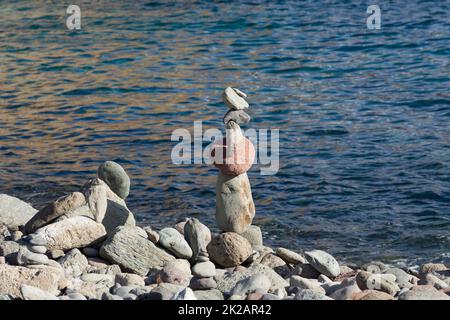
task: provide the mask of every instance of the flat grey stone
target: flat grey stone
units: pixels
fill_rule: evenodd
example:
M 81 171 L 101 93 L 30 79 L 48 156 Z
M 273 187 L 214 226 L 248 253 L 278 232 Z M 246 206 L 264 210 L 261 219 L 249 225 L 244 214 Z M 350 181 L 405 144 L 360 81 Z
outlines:
M 49 259 L 48 258 L 45 254 L 40 254 L 29 251 L 25 246 L 22 246 L 19 250 L 17 254 L 17 264 L 22 266 L 33 265 L 47 264 Z
M 58 300 L 58 298 L 54 295 L 39 288 L 24 284 L 23 284 L 20 289 L 24 300 Z
M 241 125 L 241 124 L 245 124 L 250 122 L 251 118 L 244 110 L 229 110 L 225 115 L 223 119 L 224 124 L 226 124 L 230 121 L 233 121 Z
M 309 289 L 302 289 L 294 296 L 294 300 L 333 300 L 333 299 L 325 295 L 314 291 Z
M 313 250 L 305 253 L 306 258 L 309 264 L 313 267 L 319 272 L 327 276 L 332 278 L 336 277 L 340 274 L 340 270 L 338 262 L 334 258 L 334 257 L 327 253 L 321 250 Z
M 271 286 L 271 281 L 266 275 L 262 274 L 256 274 L 239 281 L 236 285 L 231 292 L 231 295 L 236 295 L 245 296 L 251 293 L 258 291 L 258 292 L 267 293 Z
M 79 207 L 86 203 L 84 195 L 80 192 L 75 192 L 68 195 L 59 198 L 55 201 L 49 204 L 38 212 L 29 220 L 25 226 L 26 233 L 33 233 L 38 229 L 54 221 L 60 217 L 74 211 Z
M 45 254 L 47 252 L 47 248 L 44 246 L 31 246 L 30 245 L 29 250 L 35 253 L 41 254 Z
M 231 274 L 218 281 L 218 289 L 222 292 L 227 293 L 231 291 L 236 285 L 239 281 L 253 275 L 260 274 L 264 274 L 270 279 L 271 283 L 270 291 L 274 291 L 277 289 L 284 289 L 288 286 L 288 282 L 280 276 L 273 270 L 271 268 L 264 265 L 255 265 L 241 272 L 234 272 Z
M 37 210 L 27 203 L 17 198 L 10 196 L 6 194 L 0 194 L 0 225 L 6 225 L 9 229 L 16 230 L 19 228 L 17 227 L 24 225 L 36 214 Z
M 210 289 L 208 290 L 195 290 L 194 293 L 195 297 L 196 295 L 197 300 L 224 300 L 224 296 L 223 295 L 219 290 L 215 289 Z
M 124 226 L 116 228 L 116 229 L 103 244 L 100 250 L 100 256 L 109 261 L 122 267 L 125 271 L 129 271 L 144 276 L 148 273 L 151 268 L 162 268 L 167 262 L 175 260 L 175 258 L 156 246 L 150 241 L 140 236 L 135 227 Z
M 230 87 L 227 87 L 224 91 L 222 95 L 223 101 L 227 107 L 233 110 L 236 110 L 245 109 L 249 107 L 249 105 L 245 99 L 241 96 L 241 91 L 239 90 L 237 91 Z

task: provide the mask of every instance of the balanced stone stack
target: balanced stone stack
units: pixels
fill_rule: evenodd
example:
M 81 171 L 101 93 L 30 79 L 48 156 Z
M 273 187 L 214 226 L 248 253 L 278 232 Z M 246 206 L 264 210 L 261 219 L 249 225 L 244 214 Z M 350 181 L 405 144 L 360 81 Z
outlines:
M 211 233 L 208 227 L 203 224 L 196 218 L 191 218 L 184 224 L 184 237 L 192 249 L 193 253 L 191 258 L 192 268 L 192 273 L 193 277 L 190 282 L 190 287 L 195 290 L 205 290 L 217 288 L 217 284 L 214 278 L 216 275 L 216 266 L 209 260 L 209 256 L 207 251 L 207 247 L 211 240 Z
M 230 109 L 225 115 L 223 120 L 226 127 L 227 134 L 223 141 L 213 143 L 211 154 L 214 161 L 214 165 L 220 169 L 216 187 L 216 221 L 219 228 L 226 232 L 234 232 L 240 234 L 246 231 L 251 224 L 255 213 L 255 208 L 252 196 L 251 186 L 246 172 L 251 168 L 255 157 L 255 149 L 251 141 L 244 136 L 239 125 L 250 122 L 250 117 L 244 110 L 250 107 L 246 100 L 247 95 L 238 89 L 227 87 L 222 95 L 225 105 Z
M 57 256 L 57 251 L 65 251 L 97 244 L 105 239 L 116 227 L 126 225 L 135 226 L 134 216 L 126 206 L 125 199 L 128 195 L 130 186 L 130 179 L 122 167 L 113 161 L 107 161 L 98 168 L 98 177 L 90 180 L 83 186 L 82 190 L 61 197 L 40 210 L 24 224 L 23 231 L 28 235 L 22 238 L 22 242 L 27 245 L 18 253 L 18 262 L 25 265 L 34 262 L 45 263 L 46 253 Z

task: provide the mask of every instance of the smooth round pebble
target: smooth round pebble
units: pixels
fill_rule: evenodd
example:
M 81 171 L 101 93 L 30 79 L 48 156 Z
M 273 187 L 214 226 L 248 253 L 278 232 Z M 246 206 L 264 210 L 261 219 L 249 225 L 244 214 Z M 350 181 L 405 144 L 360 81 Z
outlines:
M 130 179 L 123 167 L 117 163 L 113 161 L 107 161 L 98 167 L 98 177 L 106 183 L 114 193 L 118 195 L 120 198 L 125 199 L 128 197 L 130 189 Z
M 217 285 L 216 281 L 212 278 L 192 278 L 190 283 L 189 286 L 191 289 L 196 290 L 204 290 L 213 289 L 217 287 Z
M 43 246 L 31 246 L 30 245 L 29 250 L 35 253 L 41 254 L 45 254 L 47 251 L 47 247 Z
M 201 277 L 205 278 L 210 277 L 214 277 L 216 274 L 216 270 L 215 266 L 212 262 L 208 261 L 206 262 L 200 262 L 196 264 L 192 267 L 192 274 L 197 277 Z
M 321 250 L 313 250 L 305 253 L 306 258 L 309 264 L 316 269 L 320 273 L 332 278 L 337 277 L 340 273 L 340 268 L 338 263 L 335 258 L 326 252 Z
M 231 87 L 227 87 L 224 91 L 222 95 L 223 102 L 224 102 L 227 107 L 233 110 L 238 110 L 245 109 L 249 107 L 249 105 L 245 99 L 240 95 L 242 91 L 237 91 Z
M 276 254 L 287 263 L 296 265 L 297 264 L 303 264 L 307 262 L 305 258 L 301 255 L 293 251 L 289 250 L 285 248 L 280 247 L 276 249 Z
M 191 258 L 193 253 L 190 247 L 182 234 L 173 228 L 163 228 L 159 233 L 160 238 L 159 240 L 159 244 L 177 256 L 177 257 L 187 259 Z

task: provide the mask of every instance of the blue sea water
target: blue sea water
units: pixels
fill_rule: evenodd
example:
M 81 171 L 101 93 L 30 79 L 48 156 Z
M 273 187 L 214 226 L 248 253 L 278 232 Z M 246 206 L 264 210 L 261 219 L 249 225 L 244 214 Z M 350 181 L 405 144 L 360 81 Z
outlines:
M 104 160 L 115 160 L 124 166 L 133 180 L 128 204 L 140 222 L 158 227 L 166 226 L 188 216 L 196 216 L 214 230 L 216 168 L 204 164 L 173 165 L 170 156 L 175 143 L 170 140 L 172 131 L 178 128 L 193 130 L 193 121 L 203 120 L 203 128 L 222 128 L 222 116 L 227 111 L 221 100 L 222 89 L 232 84 L 249 94 L 252 122 L 245 128 L 280 129 L 280 170 L 275 176 L 262 176 L 257 165 L 249 172 L 256 208 L 255 224 L 262 227 L 266 244 L 299 250 L 324 249 L 344 260 L 363 262 L 375 259 L 387 261 L 450 260 L 450 1 L 377 1 L 381 9 L 381 30 L 367 30 L 367 2 L 352 1 L 76 1 L 81 8 L 82 28 L 78 32 L 66 29 L 67 3 L 59 1 L 6 1 L 0 2 L 0 191 L 26 199 L 39 208 L 47 202 L 82 185 Z

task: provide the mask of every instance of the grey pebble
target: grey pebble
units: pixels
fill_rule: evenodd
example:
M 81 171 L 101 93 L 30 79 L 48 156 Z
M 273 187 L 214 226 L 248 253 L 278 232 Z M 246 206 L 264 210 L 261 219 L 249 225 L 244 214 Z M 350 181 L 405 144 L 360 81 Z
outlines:
M 224 124 L 226 124 L 230 121 L 233 121 L 241 125 L 241 124 L 245 124 L 250 122 L 251 118 L 244 110 L 229 110 L 225 115 L 223 119 Z
M 47 256 L 44 254 L 40 254 L 29 251 L 25 246 L 24 246 L 20 248 L 18 253 L 17 254 L 17 263 L 20 265 L 32 265 L 43 264 L 47 264 L 48 260 L 49 260 Z
M 102 295 L 101 299 L 104 300 L 123 300 L 123 298 L 117 295 L 112 294 L 107 292 L 104 292 Z
M 39 246 L 33 245 L 35 246 L 31 246 L 30 245 L 29 250 L 35 253 L 41 254 L 45 254 L 47 251 L 47 247 L 43 246 Z
M 136 300 L 137 298 L 137 296 L 131 293 L 130 293 L 126 295 L 125 295 L 122 297 L 124 301 L 125 300 Z
M 134 289 L 137 287 L 135 286 L 122 286 L 113 291 L 113 294 L 117 295 L 123 298 L 127 295 Z
M 46 246 L 47 244 L 47 240 L 37 235 L 33 234 L 30 234 L 28 240 L 29 238 L 29 243 L 30 243 L 37 246 Z

